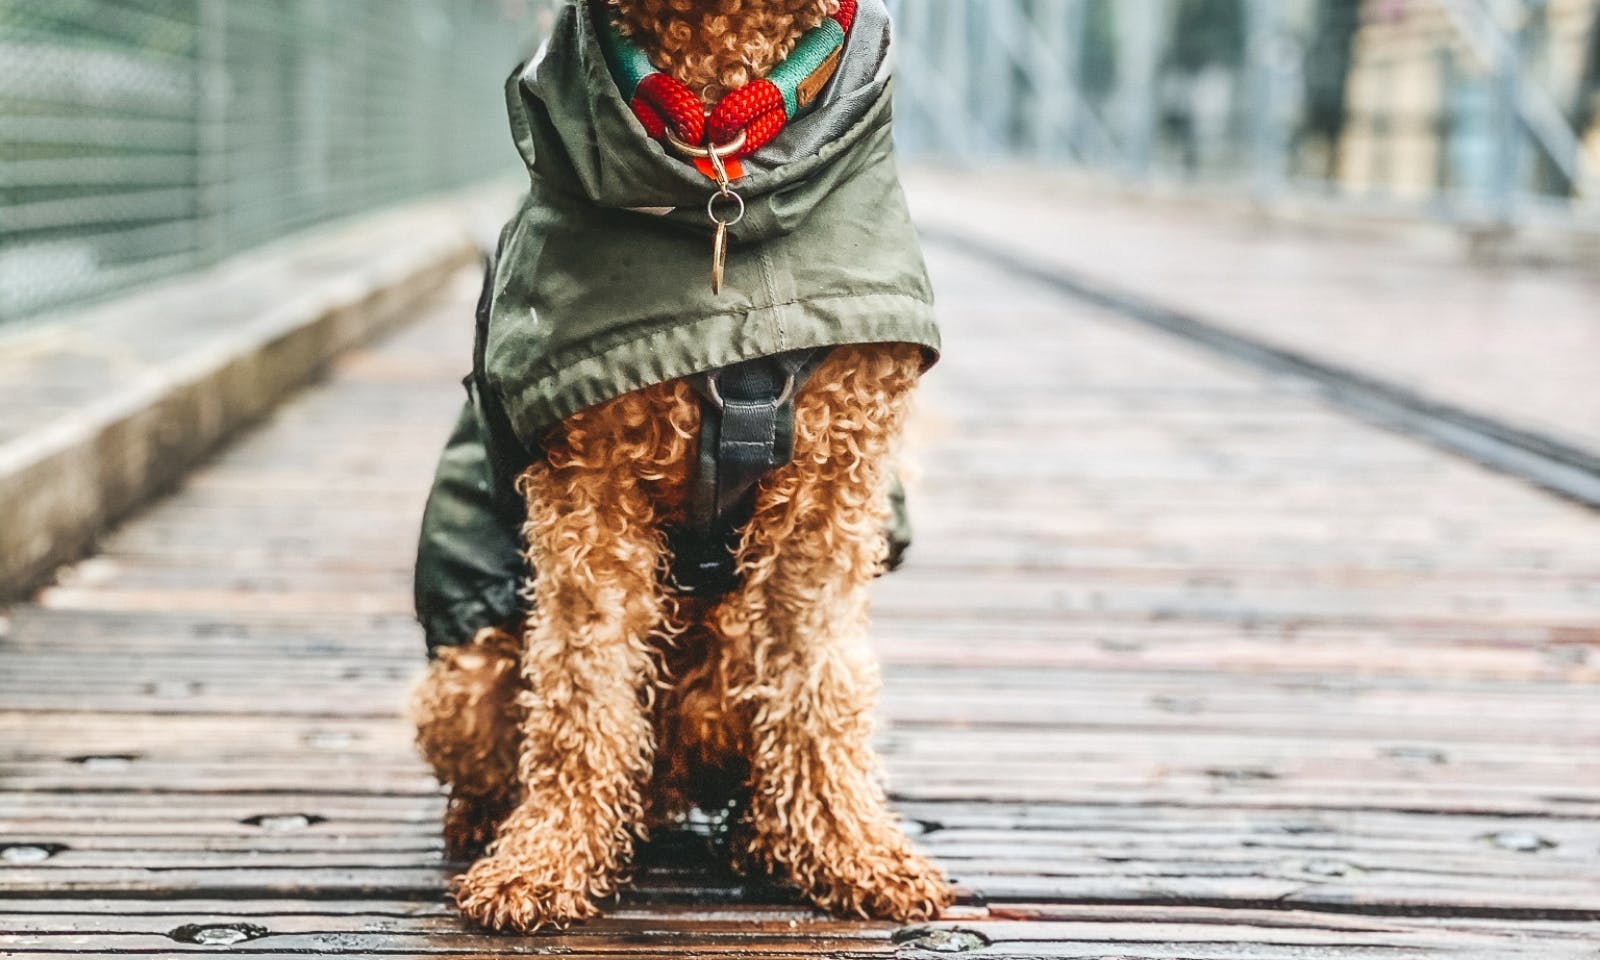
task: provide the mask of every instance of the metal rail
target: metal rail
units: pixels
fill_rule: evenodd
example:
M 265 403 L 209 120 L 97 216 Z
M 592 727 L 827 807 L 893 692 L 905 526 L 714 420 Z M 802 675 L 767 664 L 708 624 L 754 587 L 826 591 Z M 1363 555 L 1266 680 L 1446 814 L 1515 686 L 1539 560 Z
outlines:
M 1491 11 L 1484 0 L 1426 0 L 1401 6 L 1368 0 L 890 0 L 899 18 L 901 145 L 908 157 L 968 162 L 1025 161 L 1048 166 L 1085 168 L 1133 182 L 1200 182 L 1232 189 L 1263 203 L 1312 195 L 1348 202 L 1352 208 L 1457 223 L 1467 229 L 1503 231 L 1534 223 L 1591 229 L 1600 224 L 1600 205 L 1593 203 L 1600 130 L 1577 129 L 1581 100 L 1600 97 L 1600 63 L 1584 64 L 1574 45 L 1600 50 L 1600 0 L 1537 5 L 1510 0 Z M 1535 69 L 1535 60 L 1564 65 L 1558 73 Z M 1559 22 L 1559 36 L 1542 28 Z
M 195 269 L 310 225 L 517 169 L 504 122 L 500 84 L 538 41 L 551 0 L 37 0 L 0 0 L 0 322 L 32 317 L 154 277 Z
M 1435 400 L 1399 384 L 1224 328 L 1199 316 L 1054 265 L 1043 264 L 966 233 L 923 226 L 920 231 L 926 239 L 1017 276 L 1108 310 L 1115 316 L 1197 345 L 1215 354 L 1276 375 L 1291 377 L 1314 386 L 1325 399 L 1374 423 L 1464 457 L 1496 471 L 1522 479 L 1589 508 L 1600 511 L 1600 456 L 1543 434 L 1473 410 Z

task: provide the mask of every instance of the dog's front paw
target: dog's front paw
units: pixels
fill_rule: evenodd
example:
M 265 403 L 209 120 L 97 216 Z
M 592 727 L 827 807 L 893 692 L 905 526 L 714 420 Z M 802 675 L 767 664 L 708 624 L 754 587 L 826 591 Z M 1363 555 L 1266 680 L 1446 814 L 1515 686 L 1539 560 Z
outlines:
M 486 857 L 478 862 L 456 881 L 455 900 L 464 917 L 495 931 L 530 934 L 544 927 L 562 928 L 592 918 L 599 913 L 582 878 L 556 875 L 535 866 L 497 857 Z
M 908 922 L 933 919 L 954 901 L 954 894 L 939 869 L 917 854 L 886 850 L 881 856 L 858 855 L 823 864 L 811 887 L 811 899 L 821 908 L 837 915 L 852 915 L 899 922 Z

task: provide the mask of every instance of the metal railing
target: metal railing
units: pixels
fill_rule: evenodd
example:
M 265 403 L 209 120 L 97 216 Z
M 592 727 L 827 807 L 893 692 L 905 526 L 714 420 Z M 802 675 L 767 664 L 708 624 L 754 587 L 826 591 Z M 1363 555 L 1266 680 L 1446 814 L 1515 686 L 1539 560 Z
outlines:
M 1080 168 L 1134 182 L 1163 181 L 1230 188 L 1261 199 L 1308 194 L 1391 213 L 1449 219 L 1499 230 L 1541 218 L 1593 229 L 1600 223 L 1600 0 L 892 0 L 899 31 L 899 137 L 906 156 L 982 162 L 1001 160 Z
M 0 0 L 0 323 L 117 290 L 136 281 L 193 269 L 312 224 L 517 169 L 504 118 L 500 87 L 511 66 L 534 49 L 550 0 Z
M 1082 168 L 1132 181 L 1219 185 L 1263 198 L 1308 194 L 1499 229 L 1541 217 L 1589 227 L 1600 225 L 1600 0 L 892 0 L 899 37 L 899 136 L 906 156 Z M 311 224 L 515 169 L 498 92 L 504 75 L 537 41 L 557 0 L 0 0 L 0 321 L 35 315 L 147 279 L 196 268 Z

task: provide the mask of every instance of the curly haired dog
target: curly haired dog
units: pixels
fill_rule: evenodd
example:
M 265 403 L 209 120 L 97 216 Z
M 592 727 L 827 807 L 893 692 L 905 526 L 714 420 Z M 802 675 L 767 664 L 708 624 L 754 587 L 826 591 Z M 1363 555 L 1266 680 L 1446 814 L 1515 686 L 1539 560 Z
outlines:
M 531 612 L 520 629 L 490 630 L 436 658 L 416 697 L 420 749 L 450 792 L 444 835 L 452 857 L 481 856 L 456 883 L 462 913 L 491 928 L 526 932 L 590 918 L 625 879 L 636 841 L 694 807 L 740 810 L 735 857 L 794 885 L 816 905 L 839 914 L 904 920 L 934 916 L 952 897 L 939 871 L 913 850 L 887 806 L 869 736 L 880 674 L 867 637 L 868 586 L 884 565 L 891 460 L 924 359 L 914 344 L 836 347 L 796 397 L 794 458 L 762 481 L 737 551 L 738 587 L 711 601 L 677 594 L 661 575 L 670 559 L 664 529 L 682 521 L 702 411 L 694 390 L 683 381 L 664 382 L 585 410 L 562 421 L 516 483 L 526 503 Z M 649 50 L 657 65 L 711 100 L 764 74 L 784 58 L 800 36 L 838 8 L 837 0 L 611 0 L 623 29 Z

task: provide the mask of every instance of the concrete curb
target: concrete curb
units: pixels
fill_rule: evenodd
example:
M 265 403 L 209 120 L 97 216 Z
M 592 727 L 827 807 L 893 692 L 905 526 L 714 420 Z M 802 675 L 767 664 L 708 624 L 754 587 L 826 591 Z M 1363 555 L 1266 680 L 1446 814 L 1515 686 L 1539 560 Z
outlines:
M 229 435 L 262 417 L 286 396 L 316 378 L 338 354 L 404 322 L 420 304 L 478 256 L 483 225 L 505 211 L 506 190 L 498 188 L 405 207 L 275 244 L 213 269 L 68 316 L 17 339 L 53 337 L 93 346 L 98 357 L 141 355 L 130 375 L 66 410 L 55 409 L 0 445 L 0 602 L 18 599 L 50 578 L 59 566 L 85 555 L 103 531 L 143 502 L 170 487 Z M 50 349 L 0 341 L 0 354 L 50 354 Z M 38 374 L 44 387 L 49 370 L 77 360 L 71 351 L 58 351 Z M 153 327 L 158 340 L 133 342 Z M 231 314 L 228 304 L 248 305 Z

